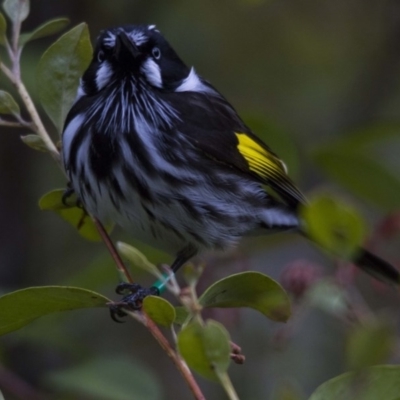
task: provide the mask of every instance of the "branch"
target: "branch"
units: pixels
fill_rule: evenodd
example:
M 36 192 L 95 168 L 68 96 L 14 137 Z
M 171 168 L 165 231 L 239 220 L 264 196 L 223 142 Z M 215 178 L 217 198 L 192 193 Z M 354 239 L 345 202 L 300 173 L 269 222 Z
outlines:
M 93 217 L 92 218 L 103 241 L 111 255 L 119 272 L 124 276 L 127 282 L 132 283 L 134 282 L 129 272 L 111 240 L 107 232 L 101 223 L 97 218 Z
M 134 312 L 127 309 L 123 309 L 126 314 L 142 323 L 148 330 L 171 359 L 181 374 L 185 381 L 186 381 L 196 400 L 206 400 L 191 372 L 184 361 L 171 346 L 169 342 L 158 327 L 143 310 L 141 311 Z M 94 222 L 102 239 L 110 253 L 118 270 L 125 278 L 127 282 L 132 283 L 134 282 L 129 272 L 116 249 L 107 232 L 99 220 L 93 217 Z
M 190 370 L 184 361 L 171 346 L 167 339 L 162 333 L 156 324 L 142 311 L 141 312 L 144 320 L 144 324 L 149 331 L 157 341 L 171 359 L 177 368 L 188 385 L 193 395 L 196 400 L 206 400 L 200 389 Z
M 27 126 L 23 123 L 14 121 L 7 121 L 0 118 L 0 125 L 3 126 L 15 128 L 24 128 Z
M 32 119 L 32 123 L 30 126 L 42 139 L 46 146 L 50 154 L 56 162 L 61 169 L 62 169 L 61 161 L 59 152 L 55 145 L 48 134 L 44 126 L 33 102 L 25 86 L 18 76 L 15 75 L 5 64 L 0 62 L 0 69 L 13 84 L 16 88 L 29 114 Z M 13 70 L 15 69 L 13 65 Z

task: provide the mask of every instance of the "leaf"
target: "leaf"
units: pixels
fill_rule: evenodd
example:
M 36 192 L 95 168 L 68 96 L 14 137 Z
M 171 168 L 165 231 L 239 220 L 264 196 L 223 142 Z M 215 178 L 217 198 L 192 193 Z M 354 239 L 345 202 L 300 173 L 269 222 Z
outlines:
M 41 210 L 49 210 L 53 211 L 63 219 L 77 229 L 80 235 L 89 240 L 94 241 L 101 241 L 101 237 L 92 219 L 85 211 L 85 210 L 75 205 L 66 205 L 61 201 L 65 191 L 64 189 L 56 189 L 42 196 L 38 203 Z M 111 233 L 113 226 L 104 226 L 108 233 Z
M 362 375 L 355 373 L 346 373 L 325 382 L 313 393 L 309 400 L 374 400 L 378 399 L 391 400 L 398 400 L 400 391 L 400 366 L 382 365 L 366 369 Z
M 371 322 L 358 325 L 350 332 L 347 345 L 347 362 L 351 370 L 352 369 L 359 369 L 375 365 L 384 362 L 390 355 L 394 349 L 396 342 L 393 332 L 387 324 L 380 322 Z
M 52 35 L 57 33 L 64 29 L 70 22 L 68 18 L 58 18 L 46 22 L 38 27 L 32 32 L 21 34 L 20 39 L 20 45 L 22 46 L 26 44 L 27 42 Z
M 0 297 L 0 336 L 21 328 L 38 318 L 53 313 L 77 309 L 99 307 L 106 307 L 106 303 L 110 301 L 109 299 L 96 292 L 76 287 L 56 286 L 48 286 L 44 287 L 33 287 L 13 292 Z
M 380 142 L 391 141 L 394 139 L 399 138 L 400 128 L 400 123 L 373 123 L 368 125 L 346 133 L 347 134 L 342 136 L 334 143 L 329 145 L 329 148 L 339 149 L 343 152 L 354 153 L 363 153 L 364 155 L 371 154 L 376 147 Z
M 175 324 L 179 325 L 183 325 L 186 321 L 186 320 L 189 315 L 189 313 L 185 307 L 181 306 L 176 306 L 175 308 L 175 312 L 176 316 L 174 322 Z
M 6 40 L 7 23 L 3 14 L 1 12 L 0 14 L 0 44 L 5 46 Z
M 5 400 L 5 399 L 1 391 L 0 392 L 0 400 Z
M 147 296 L 143 301 L 143 308 L 146 313 L 156 324 L 167 327 L 171 326 L 174 322 L 176 315 L 175 308 L 166 300 L 160 297 L 154 296 Z
M 329 279 L 321 279 L 309 288 L 306 295 L 309 304 L 335 316 L 344 316 L 348 314 L 349 300 L 346 290 L 336 284 Z
M 6 13 L 10 19 L 13 23 L 19 23 L 25 20 L 29 14 L 30 10 L 30 4 L 29 0 L 5 0 L 3 3 L 3 7 Z
M 92 48 L 87 25 L 83 23 L 77 26 L 62 36 L 43 54 L 38 65 L 37 76 L 38 91 L 40 99 L 45 110 L 57 128 L 60 133 L 61 131 L 67 114 L 75 98 L 80 78 L 90 62 L 92 53 Z
M 7 92 L 2 90 L 0 90 L 0 114 L 7 114 L 18 115 L 20 114 L 20 110 L 18 105 L 15 101 L 13 97 Z
M 333 198 L 327 195 L 319 195 L 311 199 L 308 205 L 302 207 L 301 212 L 303 218 L 305 222 L 305 227 L 306 231 L 311 238 L 325 249 L 340 257 L 349 258 L 356 252 L 364 240 L 365 232 L 365 226 L 363 221 L 359 214 L 348 205 Z
M 186 283 L 190 286 L 196 286 L 196 285 L 200 278 L 203 271 L 203 267 L 199 266 L 194 266 L 193 264 L 189 263 L 190 264 L 185 264 L 182 269 L 183 271 L 183 276 Z
M 22 142 L 33 149 L 38 151 L 47 152 L 48 150 L 47 146 L 46 145 L 41 137 L 35 134 L 30 134 L 22 136 L 21 137 Z
M 315 154 L 315 159 L 323 169 L 341 184 L 356 194 L 382 208 L 386 211 L 390 211 L 399 206 L 397 195 L 400 183 L 398 176 L 390 171 L 397 171 L 399 166 L 398 159 L 398 153 L 400 149 L 400 124 L 376 123 L 347 133 L 334 143 L 330 143 L 328 147 L 318 150 Z
M 60 371 L 53 372 L 47 375 L 47 380 L 51 386 L 59 389 L 63 396 L 67 393 L 75 393 L 74 398 L 88 397 L 100 400 L 130 400 L 135 399 L 158 400 L 162 398 L 162 389 L 160 384 L 152 372 L 147 369 L 143 363 L 136 362 L 126 356 L 114 356 L 109 356 L 98 357 L 81 365 L 76 366 Z
M 328 175 L 340 184 L 361 198 L 369 201 L 379 207 L 388 212 L 398 209 L 400 205 L 400 199 L 398 195 L 400 191 L 400 179 L 386 168 L 379 164 L 376 160 L 361 153 L 351 152 L 347 149 L 331 147 L 333 148 L 318 151 L 314 156 L 315 161 Z
M 68 199 L 68 203 L 66 204 L 63 203 L 62 198 L 65 192 L 65 189 L 56 189 L 49 192 L 42 196 L 39 201 L 39 208 L 42 210 L 54 210 L 52 211 L 67 209 L 75 206 L 69 204 L 71 200 L 71 204 L 75 202 L 76 198 L 72 200 Z
M 234 307 L 249 307 L 255 309 L 274 321 L 286 322 L 291 314 L 290 302 L 287 294 L 283 288 L 275 281 L 269 277 L 258 272 L 249 271 L 229 276 L 218 281 L 209 287 L 202 295 L 199 300 L 201 305 L 208 308 L 215 307 L 227 308 Z
M 186 326 L 178 335 L 177 345 L 180 353 L 187 363 L 189 367 L 202 376 L 211 380 L 217 380 L 217 374 L 222 374 L 228 369 L 230 362 L 230 352 L 229 335 L 225 328 L 219 323 L 215 321 L 209 320 L 204 327 L 197 320 Z
M 162 280 L 163 276 L 155 265 L 149 262 L 145 255 L 136 248 L 123 242 L 117 242 L 117 247 L 119 251 L 123 256 L 125 258 L 129 261 L 135 266 L 142 269 L 156 277 Z

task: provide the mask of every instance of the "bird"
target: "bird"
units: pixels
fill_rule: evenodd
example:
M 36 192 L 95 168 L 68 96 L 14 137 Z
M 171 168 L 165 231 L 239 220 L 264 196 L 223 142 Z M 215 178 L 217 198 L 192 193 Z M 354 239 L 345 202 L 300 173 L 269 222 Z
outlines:
M 185 64 L 155 25 L 124 25 L 103 30 L 97 38 L 91 62 L 81 78 L 75 100 L 66 118 L 62 135 L 62 156 L 65 169 L 72 188 L 87 212 L 103 223 L 116 223 L 136 239 L 175 256 L 171 268 L 174 273 L 194 256 L 214 250 L 224 250 L 234 247 L 243 237 L 286 231 L 294 231 L 307 236 L 298 209 L 308 201 L 289 176 L 286 166 L 279 156 L 246 125 L 230 102 L 209 82 Z M 397 269 L 371 252 L 360 248 L 352 261 L 362 269 L 381 280 L 400 284 L 400 275 Z M 123 300 L 133 309 L 140 308 L 142 300 L 149 294 L 160 294 L 159 287 L 144 288 L 137 284 L 122 284 L 118 292 L 128 289 L 129 293 Z

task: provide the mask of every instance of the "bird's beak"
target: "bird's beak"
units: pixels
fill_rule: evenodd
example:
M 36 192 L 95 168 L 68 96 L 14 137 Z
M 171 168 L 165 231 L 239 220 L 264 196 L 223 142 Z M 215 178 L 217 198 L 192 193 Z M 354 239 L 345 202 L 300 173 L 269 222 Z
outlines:
M 119 60 L 126 58 L 131 58 L 136 59 L 140 55 L 140 51 L 134 42 L 129 38 L 125 32 L 121 31 L 116 37 L 115 49 L 114 53 L 116 58 Z

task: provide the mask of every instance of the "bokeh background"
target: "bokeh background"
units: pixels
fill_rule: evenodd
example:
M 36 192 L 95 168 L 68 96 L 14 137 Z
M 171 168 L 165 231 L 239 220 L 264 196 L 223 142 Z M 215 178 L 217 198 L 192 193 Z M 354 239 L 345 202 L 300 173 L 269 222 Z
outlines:
M 23 30 L 30 30 L 49 19 L 63 15 L 71 20 L 71 27 L 83 21 L 88 22 L 93 42 L 102 28 L 129 23 L 155 23 L 185 61 L 210 81 L 225 95 L 260 136 L 287 161 L 291 175 L 309 196 L 322 190 L 341 198 L 359 210 L 367 220 L 371 247 L 400 267 L 399 235 L 400 177 L 400 2 L 396 0 L 190 0 L 95 0 L 32 0 L 30 17 L 23 24 Z M 361 275 L 354 275 L 351 266 L 343 266 L 296 235 L 280 235 L 244 241 L 237 251 L 224 255 L 211 255 L 206 258 L 208 266 L 199 286 L 200 291 L 219 278 L 238 271 L 253 269 L 266 273 L 286 284 L 293 296 L 293 317 L 287 325 L 273 323 L 251 310 L 222 310 L 209 315 L 223 322 L 247 357 L 245 365 L 230 367 L 230 374 L 241 399 L 282 399 L 290 392 L 294 399 L 306 398 L 324 381 L 348 370 L 348 341 L 357 318 L 381 320 L 393 342 L 380 362 L 398 363 L 399 297 L 395 291 Z M 114 324 L 104 310 L 91 310 L 46 317 L 19 332 L 0 338 L 0 387 L 9 399 L 124 399 L 122 392 L 130 389 L 132 399 L 189 399 L 190 393 L 167 357 L 142 327 L 134 323 Z M 112 297 L 118 278 L 103 244 L 83 241 L 73 229 L 52 213 L 39 211 L 38 200 L 47 191 L 65 186 L 64 177 L 47 154 L 31 151 L 18 137 L 25 132 L 0 127 L 0 290 L 4 293 L 29 286 L 70 284 L 90 288 Z M 36 102 L 35 69 L 41 54 L 54 41 L 54 37 L 31 42 L 24 51 L 22 65 L 24 79 Z M 113 237 L 139 246 L 153 262 L 170 262 L 169 257 L 135 243 L 117 230 Z M 224 398 L 222 390 L 217 385 L 198 378 L 209 400 Z M 113 380 L 124 377 L 110 398 L 102 386 L 108 377 Z M 102 395 L 88 392 L 83 388 L 88 383 L 102 389 Z M 346 154 L 332 151 L 340 141 L 347 143 Z M 142 283 L 151 284 L 150 279 L 139 271 L 133 270 Z M 10 88 L 4 77 L 0 76 L 0 88 Z M 44 115 L 46 123 L 57 141 L 55 130 Z M 298 286 L 310 284 L 312 288 L 304 293 Z M 386 333 L 376 341 L 388 339 Z

